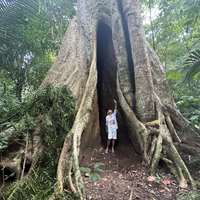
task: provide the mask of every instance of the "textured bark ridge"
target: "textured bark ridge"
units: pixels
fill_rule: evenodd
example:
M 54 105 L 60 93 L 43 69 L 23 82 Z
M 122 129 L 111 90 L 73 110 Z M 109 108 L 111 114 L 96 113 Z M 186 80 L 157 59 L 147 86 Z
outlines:
M 200 146 L 196 141 L 200 139 L 198 130 L 194 130 L 187 126 L 188 122 L 175 108 L 175 104 L 172 98 L 165 75 L 163 68 L 156 54 L 145 38 L 140 9 L 139 0 L 78 0 L 77 5 L 77 15 L 70 23 L 59 53 L 52 67 L 48 73 L 42 85 L 50 83 L 56 87 L 62 84 L 67 84 L 73 93 L 78 111 L 74 124 L 64 143 L 58 166 L 57 177 L 59 184 L 58 189 L 62 190 L 66 188 L 78 193 L 81 199 L 85 199 L 84 187 L 79 169 L 79 162 L 87 149 L 101 142 L 106 142 L 105 127 L 105 118 L 107 110 L 113 107 L 112 99 L 116 99 L 119 103 L 118 116 L 119 125 L 118 140 L 125 143 L 131 141 L 136 151 L 140 153 L 143 158 L 143 162 L 149 169 L 150 174 L 154 176 L 159 161 L 163 160 L 167 165 L 176 175 L 182 188 L 187 187 L 187 178 L 195 188 L 195 183 L 178 152 L 180 150 L 192 153 L 200 152 Z M 75 183 L 72 183 L 71 174 L 72 168 L 75 175 Z M 68 176 L 64 183 L 60 180 Z

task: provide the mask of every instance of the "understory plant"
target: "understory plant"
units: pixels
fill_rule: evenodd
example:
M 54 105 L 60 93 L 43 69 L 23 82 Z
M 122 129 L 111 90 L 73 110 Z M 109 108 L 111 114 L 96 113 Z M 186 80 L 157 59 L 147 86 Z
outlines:
M 180 195 L 177 196 L 177 199 L 180 200 L 195 200 L 200 199 L 200 192 L 197 190 L 193 190 L 187 193 L 184 193 Z
M 156 173 L 156 176 L 154 176 L 155 179 L 158 184 L 162 182 L 163 181 L 161 177 Z
M 190 121 L 190 125 L 193 126 L 198 126 L 198 125 L 200 121 L 200 86 L 197 81 L 192 81 L 188 84 L 183 87 L 181 83 L 181 80 L 168 80 L 171 92 L 172 92 L 172 95 L 175 102 L 178 110 L 182 113 L 184 117 Z
M 93 194 L 94 190 L 94 183 L 98 181 L 98 179 L 101 179 L 101 176 L 97 173 L 91 173 L 91 169 L 87 167 L 88 168 L 84 167 L 80 167 L 79 170 L 83 172 L 88 173 L 89 177 L 89 182 L 93 181 L 91 182 L 93 182 L 92 187 L 92 195 L 95 195 Z M 105 165 L 103 163 L 99 162 L 100 163 L 95 163 L 94 166 L 94 172 L 96 171 L 100 172 L 104 172 L 103 170 L 99 168 L 101 165 Z

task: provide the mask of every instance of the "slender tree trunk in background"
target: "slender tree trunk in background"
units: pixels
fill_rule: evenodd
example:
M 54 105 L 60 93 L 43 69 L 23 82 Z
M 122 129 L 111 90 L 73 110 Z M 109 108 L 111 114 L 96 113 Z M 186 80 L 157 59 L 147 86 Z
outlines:
M 154 51 L 156 51 L 155 42 L 154 33 L 154 29 L 152 19 L 152 7 L 151 0 L 149 0 L 149 6 L 150 16 L 150 20 L 152 33 L 152 37 L 153 47 Z
M 52 41 L 54 41 L 54 37 L 53 34 L 54 36 L 53 29 L 53 25 L 51 25 L 51 29 Z M 52 47 L 52 53 L 53 63 L 54 61 L 54 51 Z M 52 20 L 53 20 L 52 18 L 51 22 L 52 24 Z
M 57 179 L 59 183 L 57 189 L 68 189 L 73 192 L 77 192 L 81 199 L 86 199 L 84 191 L 84 187 L 79 167 L 79 163 L 86 152 L 88 148 L 92 148 L 98 144 L 101 139 L 105 142 L 105 120 L 107 110 L 113 106 L 113 97 L 119 102 L 118 109 L 118 116 L 120 120 L 118 135 L 124 143 L 123 138 L 129 137 L 136 151 L 140 153 L 143 159 L 143 163 L 148 167 L 150 175 L 155 175 L 159 161 L 163 160 L 169 168 L 173 168 L 178 179 L 180 187 L 185 188 L 187 187 L 186 177 L 195 188 L 195 183 L 179 154 L 179 150 L 187 146 L 187 151 L 200 152 L 199 144 L 196 142 L 200 139 L 198 130 L 184 126 L 188 122 L 177 110 L 169 89 L 164 70 L 154 50 L 146 41 L 144 31 L 141 15 L 139 0 L 78 0 L 77 5 L 77 15 L 70 23 L 63 41 L 58 55 L 53 65 L 49 71 L 42 85 L 43 87 L 50 82 L 56 87 L 63 84 L 68 85 L 72 92 L 76 100 L 76 105 L 78 112 L 74 124 L 65 141 L 61 153 L 57 170 Z M 75 180 L 73 184 L 71 177 L 72 168 L 75 175 Z M 63 177 L 69 177 L 63 184 Z M 54 199 L 56 193 L 50 199 Z

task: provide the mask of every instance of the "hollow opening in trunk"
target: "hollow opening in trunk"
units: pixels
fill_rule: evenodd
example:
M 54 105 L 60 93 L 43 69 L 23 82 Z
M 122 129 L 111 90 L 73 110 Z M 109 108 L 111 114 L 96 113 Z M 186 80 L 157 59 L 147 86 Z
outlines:
M 1 170 L 0 175 L 0 187 L 2 187 L 3 183 L 3 179 L 4 181 L 4 186 L 8 186 L 15 181 L 16 175 L 15 173 L 11 172 L 8 168 L 4 168 L 4 173 L 2 168 Z M 3 177 L 3 173 L 4 175 L 4 180 Z
M 31 163 L 26 163 L 25 166 L 24 172 L 29 172 L 31 165 Z M 24 158 L 21 162 L 21 170 L 23 170 Z
M 116 82 L 117 70 L 117 65 L 116 60 L 112 38 L 112 32 L 110 28 L 106 25 L 101 22 L 98 27 L 97 34 L 97 61 L 98 79 L 97 88 L 98 94 L 99 116 L 100 127 L 100 131 L 102 143 L 105 147 L 108 135 L 106 132 L 105 118 L 109 109 L 114 110 L 115 106 L 113 100 L 114 98 L 119 103 L 117 92 Z M 128 130 L 122 109 L 118 103 L 117 108 L 118 112 L 117 113 L 118 128 L 117 133 L 117 138 L 116 145 L 123 143 L 129 143 L 130 141 L 128 134 Z

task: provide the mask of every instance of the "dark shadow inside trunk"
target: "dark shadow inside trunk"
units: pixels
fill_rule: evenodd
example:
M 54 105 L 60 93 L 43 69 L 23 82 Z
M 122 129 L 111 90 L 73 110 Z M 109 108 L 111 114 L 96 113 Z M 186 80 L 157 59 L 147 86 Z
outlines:
M 26 162 L 24 172 L 29 172 L 31 165 L 31 163 L 27 164 Z M 24 158 L 21 162 L 21 168 L 23 171 L 23 168 Z
M 2 168 L 1 170 L 0 175 L 0 187 L 2 187 L 3 183 L 3 172 L 4 174 L 4 186 L 6 187 L 13 183 L 15 181 L 16 177 L 15 173 L 11 172 L 9 169 L 5 168 L 4 167 L 4 173 Z
M 135 93 L 135 81 L 134 66 L 132 57 L 131 46 L 128 27 L 125 17 L 125 16 L 123 12 L 123 9 L 121 0 L 119 0 L 118 2 L 117 0 L 119 12 L 121 15 L 123 29 L 125 38 L 127 54 L 128 56 L 128 62 L 130 75 L 131 79 L 130 79 L 132 86 L 134 95 Z M 137 115 L 136 106 L 136 101 L 137 100 L 133 99 L 133 106 L 132 108 L 136 115 Z
M 113 99 L 119 102 L 117 93 L 116 84 L 117 66 L 115 54 L 112 39 L 112 32 L 110 28 L 105 24 L 101 23 L 98 27 L 97 34 L 97 59 L 98 81 L 97 86 L 98 96 L 99 114 L 100 126 L 100 130 L 102 141 L 102 143 L 105 147 L 107 139 L 106 127 L 105 123 L 106 123 L 105 119 L 108 111 L 110 109 L 114 110 L 114 104 Z M 130 141 L 128 134 L 128 130 L 125 119 L 123 115 L 122 109 L 118 103 L 118 110 L 117 117 L 118 125 L 117 138 L 116 145 L 120 143 L 129 143 Z

